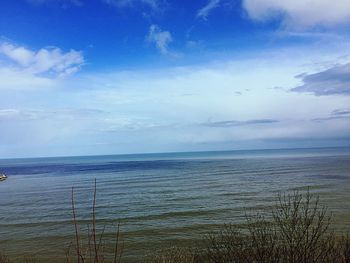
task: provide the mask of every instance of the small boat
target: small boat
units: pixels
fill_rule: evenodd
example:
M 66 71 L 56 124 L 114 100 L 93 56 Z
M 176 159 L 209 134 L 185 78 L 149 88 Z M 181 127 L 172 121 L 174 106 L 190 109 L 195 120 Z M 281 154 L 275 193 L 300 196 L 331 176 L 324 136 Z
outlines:
M 0 174 L 0 181 L 3 181 L 7 179 L 7 176 L 4 174 Z

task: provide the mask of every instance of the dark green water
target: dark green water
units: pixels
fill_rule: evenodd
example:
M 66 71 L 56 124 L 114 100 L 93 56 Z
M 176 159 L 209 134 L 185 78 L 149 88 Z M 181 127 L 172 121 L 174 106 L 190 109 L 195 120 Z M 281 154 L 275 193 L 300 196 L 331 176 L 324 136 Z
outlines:
M 17 258 L 23 255 L 33 255 L 43 262 L 63 262 L 65 249 L 72 240 L 73 226 L 71 220 L 71 186 L 75 187 L 78 216 L 82 228 L 86 228 L 91 212 L 93 182 L 96 177 L 98 183 L 97 214 L 100 225 L 107 225 L 106 233 L 108 238 L 112 238 L 115 224 L 120 221 L 124 240 L 125 262 L 137 262 L 141 258 L 157 249 L 177 244 L 193 243 L 207 233 L 218 228 L 221 224 L 231 222 L 240 223 L 243 219 L 245 209 L 263 209 L 274 204 L 276 195 L 281 191 L 304 190 L 308 187 L 315 193 L 320 194 L 323 201 L 335 215 L 335 223 L 340 229 L 350 228 L 350 149 L 343 148 L 333 149 L 309 149 L 254 151 L 192 153 L 57 158 L 0 160 L 0 172 L 8 173 L 9 179 L 0 183 L 0 248 L 9 255 Z

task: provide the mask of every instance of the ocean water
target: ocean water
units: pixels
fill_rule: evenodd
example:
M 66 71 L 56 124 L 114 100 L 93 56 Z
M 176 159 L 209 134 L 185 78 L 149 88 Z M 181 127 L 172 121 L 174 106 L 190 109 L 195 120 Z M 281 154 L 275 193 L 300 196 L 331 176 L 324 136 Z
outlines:
M 206 234 L 217 229 L 224 223 L 242 223 L 247 210 L 268 208 L 274 204 L 278 193 L 297 190 L 304 191 L 309 187 L 311 192 L 319 194 L 323 202 L 335 216 L 334 224 L 341 229 L 350 229 L 350 148 L 326 148 L 321 149 L 266 150 L 254 151 L 213 152 L 101 156 L 0 160 L 0 172 L 6 173 L 10 177 L 5 181 L 0 183 L 0 247 L 2 251 L 14 258 L 20 258 L 24 255 L 31 255 L 41 262 L 63 262 L 66 248 L 74 241 L 71 208 L 71 192 L 74 185 L 75 198 L 79 223 L 82 232 L 86 229 L 90 219 L 94 180 L 97 179 L 97 210 L 98 224 L 105 227 L 107 241 L 113 240 L 116 223 L 120 222 L 124 249 L 124 262 L 139 262 L 144 256 L 153 254 L 155 250 L 176 245 L 193 244 Z

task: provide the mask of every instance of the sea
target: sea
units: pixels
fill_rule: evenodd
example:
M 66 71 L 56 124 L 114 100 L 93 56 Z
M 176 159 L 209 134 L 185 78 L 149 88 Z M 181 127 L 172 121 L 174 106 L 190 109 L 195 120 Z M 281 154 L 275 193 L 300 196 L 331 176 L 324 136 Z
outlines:
M 96 181 L 96 214 L 99 235 L 103 230 L 107 256 L 111 250 L 118 224 L 120 225 L 120 248 L 123 247 L 123 262 L 141 262 L 144 258 L 151 257 L 159 251 L 175 246 L 185 246 L 199 244 L 207 235 L 220 229 L 223 224 L 243 224 L 247 214 L 256 211 L 265 211 L 273 207 L 279 194 L 309 191 L 313 194 L 320 196 L 321 201 L 333 215 L 333 224 L 342 231 L 350 230 L 350 148 L 317 148 L 309 149 L 253 150 L 237 151 L 172 153 L 98 156 L 16 159 L 0 159 L 0 173 L 8 174 L 8 179 L 0 183 L 0 252 L 14 258 L 33 257 L 39 262 L 65 262 L 66 252 L 74 253 L 74 225 L 72 221 L 72 188 L 73 188 L 78 228 L 83 241 L 91 224 L 91 218 L 95 179 Z

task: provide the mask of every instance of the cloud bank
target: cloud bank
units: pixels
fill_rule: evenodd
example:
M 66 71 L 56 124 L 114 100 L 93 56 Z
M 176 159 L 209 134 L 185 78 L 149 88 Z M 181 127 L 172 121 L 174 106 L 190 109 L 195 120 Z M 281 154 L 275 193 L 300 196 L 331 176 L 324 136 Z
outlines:
M 329 0 L 273 0 L 243 0 L 243 6 L 250 18 L 260 21 L 264 21 L 274 19 L 281 19 L 284 25 L 291 27 L 303 27 L 326 26 L 332 26 L 345 23 L 350 21 L 350 1 L 346 0 L 339 0 L 335 1 Z
M 337 138 L 345 138 L 350 133 L 349 110 L 349 96 L 311 96 L 302 92 L 290 92 L 280 89 L 273 89 L 276 85 L 284 87 L 296 87 L 302 79 L 313 74 L 304 74 L 298 79 L 294 77 L 301 72 L 312 72 L 315 66 L 306 63 L 338 57 L 338 53 L 296 51 L 292 49 L 277 50 L 271 53 L 257 54 L 242 58 L 229 58 L 211 62 L 188 66 L 125 70 L 112 69 L 107 72 L 84 72 L 65 78 L 58 78 L 42 76 L 47 73 L 30 73 L 28 69 L 33 68 L 33 59 L 38 52 L 12 44 L 4 51 L 0 65 L 0 86 L 2 102 L 0 106 L 0 156 L 26 156 L 99 154 L 236 149 L 249 148 L 272 148 L 305 146 L 304 141 L 317 140 L 311 145 L 318 146 L 325 145 L 324 141 L 329 139 L 329 145 L 341 144 L 345 141 L 333 141 Z M 61 51 L 61 55 L 68 53 Z
M 308 74 L 304 74 L 296 76 L 298 78 L 302 80 L 303 84 L 290 90 L 296 92 L 304 92 L 311 93 L 317 96 L 336 95 L 350 95 L 350 63 L 337 65 L 326 70 L 320 71 L 316 73 Z

